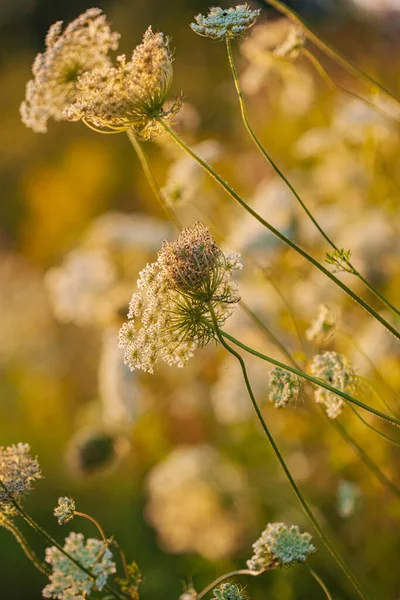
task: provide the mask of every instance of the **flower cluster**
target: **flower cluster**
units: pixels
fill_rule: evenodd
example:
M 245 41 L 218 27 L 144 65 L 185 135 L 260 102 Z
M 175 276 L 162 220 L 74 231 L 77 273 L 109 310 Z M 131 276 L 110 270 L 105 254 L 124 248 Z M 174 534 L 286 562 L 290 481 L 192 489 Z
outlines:
M 274 403 L 277 408 L 281 408 L 287 405 L 295 402 L 298 398 L 302 388 L 302 381 L 300 377 L 286 370 L 276 366 L 270 373 L 270 388 L 269 397 L 270 401 Z
M 132 370 L 138 368 L 153 374 L 157 361 L 162 360 L 170 365 L 184 366 L 197 347 L 202 347 L 215 337 L 212 318 L 214 314 L 219 326 L 225 322 L 239 300 L 237 286 L 232 280 L 232 271 L 240 268 L 239 255 L 225 256 L 213 239 L 208 230 L 202 223 L 198 222 L 191 228 L 184 229 L 175 242 L 164 242 L 156 262 L 148 265 L 140 274 L 138 282 L 139 291 L 133 295 L 128 316 L 129 320 L 120 330 L 119 343 L 125 350 L 125 361 Z
M 77 98 L 65 111 L 67 118 L 73 121 L 82 120 L 87 124 L 101 130 L 122 131 L 130 129 L 142 139 L 151 139 L 163 131 L 157 120 L 157 117 L 171 118 L 180 110 L 181 100 L 176 101 L 170 110 L 163 112 L 163 105 L 171 88 L 173 73 L 171 52 L 168 38 L 161 33 L 154 33 L 149 26 L 143 37 L 142 43 L 135 48 L 129 61 L 124 54 L 117 58 L 117 67 L 107 66 L 103 69 L 85 73 L 79 78 Z
M 346 480 L 341 480 L 338 485 L 337 496 L 337 510 L 339 515 L 343 518 L 347 518 L 353 515 L 359 503 L 360 498 L 361 494 L 360 489 L 358 485 L 350 481 Z
M 54 546 L 46 549 L 46 562 L 52 566 L 52 573 L 49 577 L 50 583 L 43 590 L 43 597 L 61 600 L 84 600 L 93 591 L 101 591 L 107 583 L 108 575 L 116 573 L 116 566 L 112 559 L 112 554 L 105 542 L 90 538 L 85 541 L 83 534 L 72 532 L 65 540 L 64 550 L 83 567 L 92 573 L 92 577 L 76 565 Z
M 62 33 L 62 21 L 57 22 L 50 28 L 46 38 L 46 51 L 42 54 L 38 54 L 34 62 L 32 70 L 34 77 L 27 85 L 26 98 L 21 107 L 22 120 L 26 126 L 31 128 L 36 132 L 46 133 L 48 119 L 52 117 L 56 120 L 61 120 L 66 118 L 64 111 L 66 105 L 75 102 L 78 78 L 86 72 L 93 72 L 110 66 L 111 62 L 108 56 L 108 51 L 117 49 L 120 35 L 111 31 L 105 16 L 99 8 L 91 8 L 71 22 Z
M 58 504 L 54 511 L 54 515 L 58 520 L 59 525 L 63 525 L 71 521 L 74 517 L 76 507 L 73 499 L 69 497 L 60 497 L 58 500 Z
M 323 345 L 329 341 L 335 333 L 338 320 L 337 314 L 334 313 L 330 308 L 325 305 L 320 305 L 318 309 L 318 314 L 316 319 L 312 322 L 310 327 L 305 331 L 306 339 L 319 345 Z
M 32 490 L 32 482 L 42 477 L 41 470 L 37 459 L 30 456 L 30 447 L 28 444 L 18 443 L 19 444 L 6 447 L 0 447 L 0 481 L 2 485 L 0 485 L 0 512 L 9 512 L 13 510 L 11 502 L 13 500 L 19 501 L 24 495 Z
M 324 352 L 326 353 L 314 356 L 311 366 L 312 375 L 328 383 L 332 386 L 344 392 L 350 393 L 354 390 L 356 382 L 356 375 L 353 369 L 348 363 L 346 357 L 335 352 Z M 334 420 L 342 411 L 344 407 L 344 402 L 341 397 L 330 391 L 320 387 L 315 392 L 315 398 L 316 402 L 324 405 L 327 415 Z
M 221 41 L 227 38 L 236 38 L 242 36 L 246 30 L 254 25 L 261 11 L 260 9 L 255 10 L 251 10 L 247 3 L 246 4 L 226 9 L 219 7 L 212 7 L 207 16 L 200 14 L 194 17 L 195 21 L 190 26 L 194 32 L 202 36 L 211 38 L 218 41 Z
M 288 34 L 285 40 L 280 44 L 276 47 L 273 53 L 275 57 L 290 59 L 294 59 L 298 57 L 300 53 L 306 42 L 306 39 L 303 32 L 301 28 L 294 26 L 292 26 L 289 30 Z
M 245 600 L 245 597 L 240 589 L 236 584 L 232 583 L 224 583 L 219 586 L 213 590 L 213 600 Z
M 253 545 L 254 554 L 252 558 L 247 561 L 247 565 L 250 570 L 257 572 L 284 566 L 290 566 L 295 563 L 304 563 L 309 555 L 315 552 L 315 547 L 311 542 L 312 536 L 308 533 L 300 533 L 299 528 L 293 525 L 289 527 L 283 523 L 275 522 L 277 523 L 269 523 L 259 538 Z

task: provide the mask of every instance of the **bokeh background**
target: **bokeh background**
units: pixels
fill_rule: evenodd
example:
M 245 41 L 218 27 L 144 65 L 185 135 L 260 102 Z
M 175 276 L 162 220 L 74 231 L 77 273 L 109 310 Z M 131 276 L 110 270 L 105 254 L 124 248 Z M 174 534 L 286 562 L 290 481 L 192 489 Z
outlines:
M 92 525 L 77 520 L 62 530 L 51 515 L 59 495 L 72 495 L 80 510 L 94 515 L 145 573 L 142 599 L 177 598 L 192 580 L 199 591 L 217 575 L 244 566 L 252 544 L 268 521 L 286 521 L 312 532 L 253 417 L 236 365 L 214 345 L 201 350 L 184 370 L 163 368 L 154 376 L 126 372 L 115 340 L 140 269 L 154 259 L 162 239 L 174 235 L 153 198 L 126 135 L 103 137 L 78 124 L 51 123 L 47 135 L 34 134 L 20 122 L 19 109 L 35 54 L 42 50 L 47 29 L 56 20 L 69 21 L 90 6 L 83 1 L 1 0 L 0 7 L 0 194 L 0 444 L 29 442 L 40 460 L 45 477 L 27 501 L 27 509 L 61 541 L 69 528 L 95 536 Z M 382 102 L 383 115 L 349 95 L 330 89 L 304 57 L 288 63 L 271 59 L 270 49 L 281 39 L 287 25 L 272 11 L 263 10 L 259 23 L 235 49 L 251 120 L 263 141 L 340 246 L 353 248 L 356 263 L 379 289 L 398 303 L 400 286 L 399 207 L 400 174 L 399 129 L 391 116 L 393 107 Z M 323 348 L 344 352 L 393 407 L 400 388 L 399 351 L 394 341 L 344 296 L 252 222 L 186 160 L 165 138 L 144 146 L 161 187 L 171 180 L 171 166 L 190 190 L 188 203 L 176 209 L 186 226 L 202 218 L 224 242 L 226 249 L 243 252 L 242 296 L 304 365 L 319 348 L 306 340 L 305 333 L 322 302 L 341 314 L 337 336 Z M 206 0 L 115 0 L 98 3 L 122 37 L 119 51 L 129 54 L 149 24 L 171 35 L 175 53 L 173 94 L 185 93 L 185 104 L 177 127 L 258 210 L 322 260 L 326 249 L 294 200 L 245 137 L 223 45 L 195 36 L 188 26 L 195 14 L 208 9 Z M 400 515 L 398 499 L 383 487 L 315 408 L 310 394 L 294 409 L 279 411 L 268 402 L 268 367 L 248 360 L 260 403 L 286 458 L 310 503 L 367 585 L 371 597 L 397 598 L 400 592 L 398 519 Z M 292 1 L 293 5 L 329 40 L 400 95 L 398 2 L 381 1 Z M 9 600 L 39 600 L 45 583 L 7 531 L 0 530 L 0 597 Z M 304 568 L 269 573 L 258 580 L 243 581 L 252 600 L 321 598 L 321 592 Z M 391 480 L 398 482 L 398 452 L 345 412 L 341 421 Z M 318 553 L 311 560 L 336 599 L 352 598 L 352 592 L 317 539 Z M 279 349 L 256 330 L 240 309 L 228 325 L 236 336 L 282 359 Z M 369 91 L 315 52 L 337 84 L 359 94 Z M 342 277 L 381 311 L 383 307 L 348 275 Z M 42 540 L 29 536 L 38 552 L 43 552 Z M 373 403 L 377 400 L 364 389 L 364 400 Z

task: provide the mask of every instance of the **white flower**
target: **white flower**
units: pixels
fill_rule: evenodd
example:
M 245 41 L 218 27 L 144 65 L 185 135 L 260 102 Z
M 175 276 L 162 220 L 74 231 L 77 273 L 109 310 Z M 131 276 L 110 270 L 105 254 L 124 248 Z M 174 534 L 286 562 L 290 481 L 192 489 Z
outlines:
M 348 363 L 346 357 L 335 352 L 326 352 L 323 354 L 314 356 L 311 366 L 311 371 L 312 375 L 324 381 L 330 385 L 344 392 L 350 393 L 354 390 L 356 382 L 356 375 L 353 369 Z M 316 402 L 324 405 L 327 415 L 334 420 L 342 411 L 345 403 L 338 395 L 323 388 L 319 387 L 314 392 Z
M 270 401 L 274 403 L 277 408 L 283 407 L 291 403 L 293 403 L 297 400 L 302 389 L 302 381 L 300 377 L 280 367 L 275 367 L 270 374 L 270 388 L 269 397 Z
M 275 49 L 273 53 L 275 57 L 283 58 L 294 59 L 298 57 L 300 53 L 306 42 L 306 39 L 302 30 L 302 29 L 296 26 L 291 26 L 291 27 L 285 40 L 279 45 Z
M 191 24 L 190 26 L 194 32 L 205 37 L 209 37 L 219 41 L 227 38 L 236 38 L 242 36 L 246 30 L 254 25 L 261 12 L 260 8 L 256 10 L 251 10 L 247 3 L 246 4 L 226 9 L 219 7 L 212 7 L 206 17 L 200 14 L 194 17 L 196 22 Z
M 318 314 L 316 319 L 312 322 L 310 327 L 305 332 L 307 340 L 317 343 L 319 345 L 325 344 L 331 339 L 335 332 L 338 320 L 337 314 L 334 313 L 330 308 L 325 305 L 320 305 L 318 308 Z
M 0 447 L 0 480 L 3 485 L 0 485 L 0 512 L 13 510 L 11 502 L 12 499 L 19 501 L 24 495 L 32 490 L 32 485 L 33 481 L 42 477 L 41 470 L 37 459 L 29 456 L 30 448 L 29 444 L 17 443 L 19 444 L 6 447 Z
M 63 525 L 69 522 L 73 519 L 75 512 L 75 507 L 76 509 L 75 503 L 73 499 L 68 497 L 59 497 L 57 506 L 54 510 L 54 515 L 58 520 L 59 525 Z

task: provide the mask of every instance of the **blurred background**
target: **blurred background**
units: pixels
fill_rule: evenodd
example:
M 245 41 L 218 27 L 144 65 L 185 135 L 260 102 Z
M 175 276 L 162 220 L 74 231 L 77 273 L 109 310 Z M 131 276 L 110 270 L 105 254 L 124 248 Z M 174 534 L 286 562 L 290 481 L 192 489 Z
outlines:
M 70 21 L 90 6 L 82 0 L 0 0 L 0 194 L 0 444 L 28 442 L 39 459 L 45 476 L 25 506 L 60 542 L 70 529 L 96 537 L 92 525 L 78 519 L 61 530 L 52 514 L 58 496 L 74 496 L 79 510 L 94 515 L 144 571 L 143 599 L 177 598 L 192 580 L 199 591 L 217 575 L 243 566 L 257 537 L 268 521 L 284 521 L 312 532 L 253 417 L 237 367 L 222 350 L 211 345 L 196 354 L 184 370 L 162 367 L 154 376 L 127 372 L 115 342 L 140 270 L 154 259 L 162 240 L 175 235 L 157 206 L 126 136 L 101 136 L 76 123 L 50 123 L 47 135 L 33 133 L 20 122 L 19 111 L 35 55 L 43 50 L 47 28 L 57 20 Z M 400 284 L 399 209 L 400 172 L 399 133 L 392 106 L 379 99 L 380 111 L 326 84 L 306 57 L 278 62 L 270 52 L 286 34 L 287 23 L 273 11 L 264 8 L 258 23 L 234 48 L 253 127 L 339 247 L 352 248 L 356 264 L 382 292 L 398 304 Z M 393 407 L 400 388 L 399 351 L 391 337 L 330 284 L 253 223 L 162 136 L 154 143 L 144 145 L 159 185 L 185 198 L 176 207 L 185 226 L 199 219 L 208 222 L 227 250 L 243 252 L 241 295 L 304 366 L 320 349 L 342 351 Z M 173 96 L 183 91 L 186 102 L 175 127 L 262 214 L 321 260 L 327 249 L 295 201 L 245 137 L 223 45 L 196 36 L 188 26 L 196 13 L 208 11 L 206 0 L 115 0 L 98 3 L 121 36 L 119 52 L 129 54 L 149 25 L 170 35 L 175 49 Z M 247 360 L 260 403 L 295 477 L 321 520 L 365 582 L 372 597 L 397 598 L 400 594 L 398 517 L 399 501 L 364 467 L 357 454 L 315 409 L 310 393 L 295 409 L 277 410 L 268 400 L 268 366 Z M 396 0 L 292 0 L 291 5 L 338 48 L 400 96 L 400 3 Z M 0 530 L 0 597 L 9 600 L 39 600 L 45 583 L 7 531 Z M 321 591 L 303 568 L 272 572 L 252 581 L 241 580 L 253 600 L 321 598 Z M 398 482 L 398 452 L 345 411 L 340 420 L 390 479 Z M 337 600 L 352 597 L 352 592 L 317 538 L 318 552 L 311 561 Z M 256 330 L 240 309 L 227 325 L 237 337 L 280 359 L 280 349 Z M 334 339 L 308 342 L 305 334 L 323 302 L 341 317 Z M 338 85 L 360 95 L 368 91 L 316 51 L 315 55 Z M 347 274 L 342 278 L 381 311 L 383 307 Z M 30 538 L 34 547 L 42 554 L 41 539 Z M 364 400 L 373 403 L 377 400 L 365 390 Z

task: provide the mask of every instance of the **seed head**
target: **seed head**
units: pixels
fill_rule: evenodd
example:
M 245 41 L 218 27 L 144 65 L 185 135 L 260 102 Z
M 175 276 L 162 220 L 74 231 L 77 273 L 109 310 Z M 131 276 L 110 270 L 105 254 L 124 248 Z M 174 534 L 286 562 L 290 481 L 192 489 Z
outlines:
M 245 600 L 245 596 L 237 585 L 232 583 L 223 583 L 213 590 L 213 600 Z
M 62 22 L 60 21 L 51 26 L 46 38 L 46 49 L 44 53 L 38 54 L 33 64 L 32 70 L 34 78 L 27 83 L 26 98 L 21 107 L 21 115 L 23 123 L 37 132 L 43 133 L 47 132 L 47 121 L 51 117 L 58 121 L 66 118 L 64 111 L 66 105 L 73 103 L 76 99 L 78 78 L 86 72 L 91 72 L 104 69 L 112 65 L 108 55 L 109 50 L 115 50 L 118 46 L 120 34 L 112 32 L 101 10 L 97 8 L 91 8 L 74 20 L 62 31 Z
M 311 542 L 312 536 L 308 533 L 300 533 L 299 528 L 294 525 L 289 527 L 283 523 L 276 522 L 268 524 L 258 540 L 253 544 L 254 556 L 246 562 L 249 569 L 256 572 L 272 569 L 283 566 L 288 567 L 295 563 L 301 563 L 305 562 L 308 556 L 315 552 L 315 548 Z
M 318 314 L 316 319 L 312 322 L 310 327 L 306 331 L 306 338 L 311 342 L 322 345 L 328 342 L 333 336 L 335 332 L 338 320 L 337 314 L 334 313 L 330 308 L 325 305 L 320 305 L 318 309 Z
M 0 512 L 13 512 L 13 507 L 11 502 L 13 499 L 17 501 L 21 500 L 24 495 L 32 490 L 32 482 L 42 477 L 41 470 L 37 459 L 29 456 L 30 448 L 29 444 L 17 443 L 19 444 L 6 447 L 0 447 L 0 480 L 3 485 L 0 485 Z
M 293 403 L 297 400 L 302 389 L 302 381 L 300 377 L 279 367 L 275 367 L 270 374 L 270 388 L 269 397 L 270 401 L 274 403 L 277 408 L 281 408 L 289 404 Z
M 227 38 L 235 38 L 243 36 L 245 31 L 254 25 L 261 11 L 260 9 L 255 10 L 251 10 L 247 3 L 246 4 L 226 9 L 219 7 L 212 7 L 206 17 L 200 14 L 194 17 L 195 22 L 190 25 L 191 29 L 196 33 L 202 36 L 211 38 L 218 41 L 222 41 Z
M 58 504 L 54 511 L 54 515 L 58 520 L 59 525 L 63 525 L 71 521 L 74 517 L 76 507 L 73 499 L 69 497 L 60 497 L 58 500 Z
M 346 357 L 335 352 L 324 352 L 326 353 L 314 356 L 311 366 L 312 375 L 321 379 L 326 382 L 344 392 L 350 393 L 354 390 L 357 378 L 354 370 L 348 363 Z M 344 401 L 337 395 L 325 389 L 319 387 L 315 391 L 315 399 L 317 403 L 323 404 L 328 416 L 333 419 L 337 417 L 342 411 L 344 407 Z

